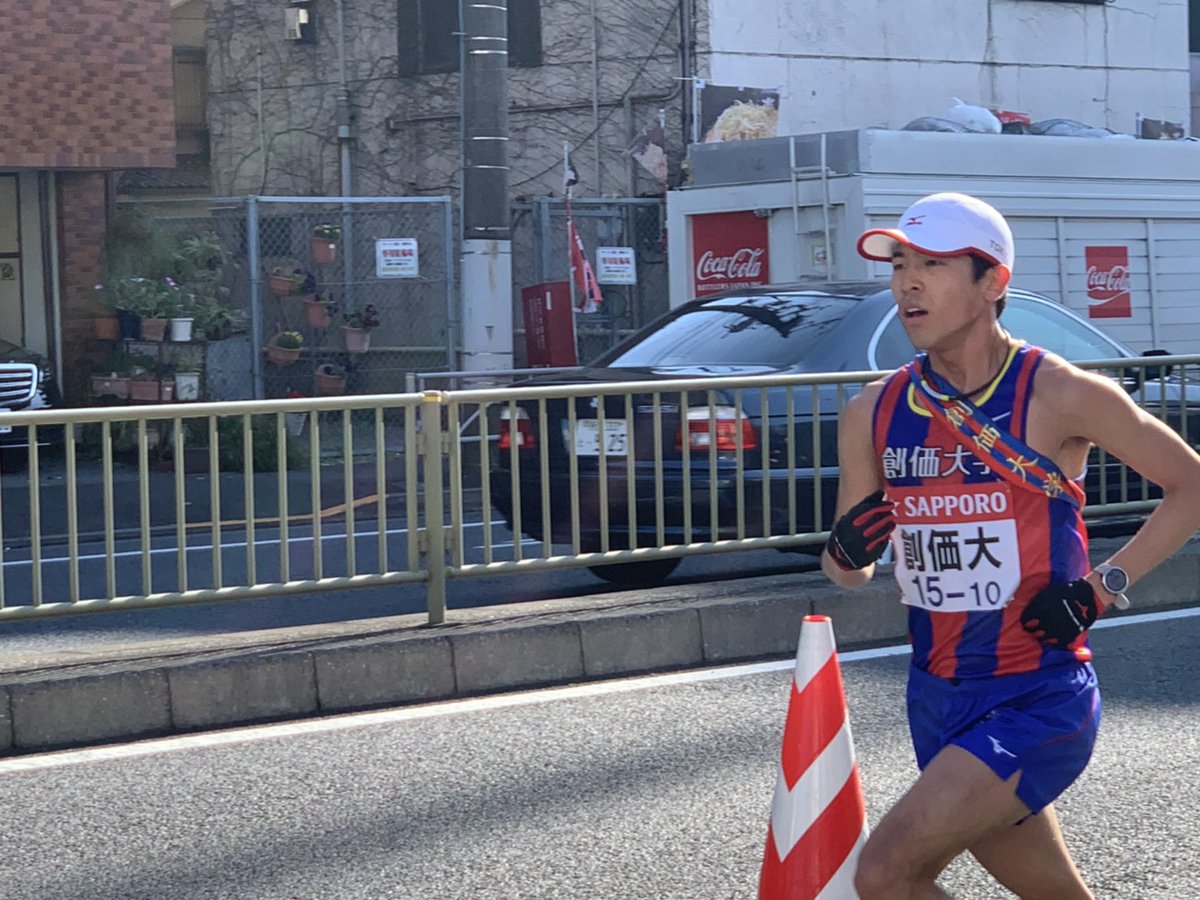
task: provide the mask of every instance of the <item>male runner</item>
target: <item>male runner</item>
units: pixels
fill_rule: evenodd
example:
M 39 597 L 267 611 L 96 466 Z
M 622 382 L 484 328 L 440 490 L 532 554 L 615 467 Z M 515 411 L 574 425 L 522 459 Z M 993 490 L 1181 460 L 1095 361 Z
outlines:
M 997 210 L 972 196 L 944 193 L 927 196 L 906 210 L 895 229 L 868 230 L 858 241 L 862 256 L 893 263 L 892 287 L 906 334 L 921 353 L 912 363 L 866 388 L 848 403 L 840 423 L 838 518 L 821 562 L 832 581 L 851 589 L 867 582 L 890 539 L 895 551 L 896 575 L 908 610 L 912 655 L 907 695 L 910 726 L 921 775 L 873 831 L 861 855 L 855 883 L 862 900 L 948 897 L 934 882 L 953 858 L 968 849 L 999 882 L 1025 900 L 1091 898 L 1062 838 L 1051 802 L 1079 776 L 1090 757 L 1100 717 L 1100 700 L 1085 633 L 1110 605 L 1126 606 L 1125 590 L 1180 547 L 1200 526 L 1200 458 L 1170 429 L 1137 407 L 1117 384 L 1009 336 L 999 320 L 1015 259 L 1011 230 Z M 1087 454 L 1095 443 L 1163 488 L 1164 498 L 1136 535 L 1099 567 L 1091 568 L 1080 507 Z

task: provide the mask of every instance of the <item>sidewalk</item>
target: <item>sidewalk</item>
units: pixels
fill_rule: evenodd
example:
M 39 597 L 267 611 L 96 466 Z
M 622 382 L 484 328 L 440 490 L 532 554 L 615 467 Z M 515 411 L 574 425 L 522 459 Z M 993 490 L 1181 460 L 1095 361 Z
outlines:
M 693 585 L 449 612 L 450 623 L 430 628 L 421 615 L 144 644 L 101 653 L 31 657 L 0 664 L 0 753 L 22 753 L 424 702 L 657 671 L 793 656 L 803 615 L 830 614 L 840 650 L 901 641 L 906 636 L 905 615 L 891 578 L 883 574 L 862 591 L 846 594 L 818 573 Z M 1200 542 L 1194 541 L 1131 590 L 1131 614 L 1195 604 L 1200 601 Z M 1120 541 L 1093 541 L 1093 560 L 1105 559 Z

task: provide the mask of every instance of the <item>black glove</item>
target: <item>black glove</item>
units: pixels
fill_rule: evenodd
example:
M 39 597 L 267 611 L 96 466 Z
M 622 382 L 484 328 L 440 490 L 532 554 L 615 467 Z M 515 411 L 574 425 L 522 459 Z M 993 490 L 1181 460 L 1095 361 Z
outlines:
M 1093 625 L 1105 609 L 1099 602 L 1091 585 L 1083 577 L 1064 584 L 1050 584 L 1035 595 L 1022 612 L 1021 621 L 1026 630 L 1044 643 L 1056 647 L 1067 648 Z
M 885 551 L 888 539 L 895 525 L 894 503 L 884 499 L 884 490 L 878 490 L 852 507 L 835 523 L 826 546 L 827 553 L 839 567 L 847 571 L 861 569 L 877 561 Z

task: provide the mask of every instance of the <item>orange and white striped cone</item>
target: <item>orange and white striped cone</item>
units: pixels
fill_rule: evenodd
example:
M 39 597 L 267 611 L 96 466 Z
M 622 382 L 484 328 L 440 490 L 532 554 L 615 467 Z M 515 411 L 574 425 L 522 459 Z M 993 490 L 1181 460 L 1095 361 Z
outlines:
M 867 836 L 865 805 L 855 759 L 846 703 L 830 618 L 826 616 L 806 616 L 802 626 L 782 748 L 782 760 L 774 796 L 758 891 L 759 900 L 844 900 L 857 897 L 853 884 L 858 857 Z

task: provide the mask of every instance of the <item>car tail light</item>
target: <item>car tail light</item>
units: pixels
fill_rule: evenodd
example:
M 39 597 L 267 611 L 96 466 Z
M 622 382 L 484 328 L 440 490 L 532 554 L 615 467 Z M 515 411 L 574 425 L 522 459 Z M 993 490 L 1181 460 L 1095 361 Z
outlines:
M 517 408 L 505 407 L 500 410 L 500 430 L 498 438 L 498 447 L 502 450 L 511 450 L 514 438 L 514 430 L 510 422 L 516 421 L 515 436 L 517 449 L 533 449 L 536 445 L 535 437 L 529 415 L 523 408 Z
M 707 452 L 715 439 L 716 451 L 736 451 L 738 447 L 738 433 L 740 428 L 742 450 L 752 450 L 758 448 L 758 434 L 749 419 L 732 407 L 720 406 L 713 408 L 711 415 L 708 407 L 691 407 L 687 411 L 675 442 L 675 450 L 683 450 L 684 428 L 687 433 L 687 445 L 690 452 Z

